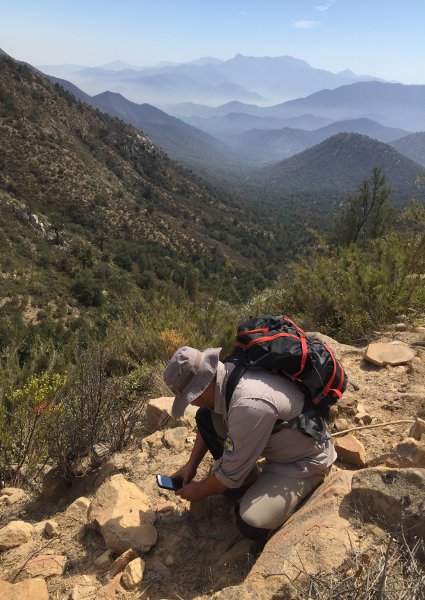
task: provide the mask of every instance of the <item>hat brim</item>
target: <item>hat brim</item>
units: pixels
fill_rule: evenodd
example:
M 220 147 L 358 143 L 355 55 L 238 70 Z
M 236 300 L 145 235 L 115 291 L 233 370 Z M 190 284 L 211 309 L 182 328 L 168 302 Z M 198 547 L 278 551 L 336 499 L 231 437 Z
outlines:
M 182 417 L 188 405 L 198 398 L 205 390 L 211 382 L 216 374 L 218 365 L 221 348 L 209 348 L 202 353 L 203 355 L 197 373 L 192 379 L 190 383 L 184 391 L 180 395 L 176 396 L 172 406 L 171 412 L 174 417 Z

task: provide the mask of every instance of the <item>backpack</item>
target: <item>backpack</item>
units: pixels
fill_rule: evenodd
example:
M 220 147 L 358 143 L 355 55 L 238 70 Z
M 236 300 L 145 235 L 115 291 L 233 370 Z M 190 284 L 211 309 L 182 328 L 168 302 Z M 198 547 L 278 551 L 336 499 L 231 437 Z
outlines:
M 263 369 L 270 370 L 288 378 L 301 388 L 305 397 L 302 413 L 289 421 L 278 420 L 273 428 L 272 434 L 284 428 L 297 429 L 321 442 L 328 440 L 324 419 L 328 418 L 330 406 L 336 403 L 346 389 L 348 381 L 343 368 L 328 345 L 307 335 L 299 326 L 286 316 L 268 314 L 250 318 L 238 327 L 235 346 L 232 352 L 224 361 L 234 363 L 235 367 L 228 379 L 225 392 L 226 404 L 228 411 L 233 393 L 240 379 L 247 369 Z

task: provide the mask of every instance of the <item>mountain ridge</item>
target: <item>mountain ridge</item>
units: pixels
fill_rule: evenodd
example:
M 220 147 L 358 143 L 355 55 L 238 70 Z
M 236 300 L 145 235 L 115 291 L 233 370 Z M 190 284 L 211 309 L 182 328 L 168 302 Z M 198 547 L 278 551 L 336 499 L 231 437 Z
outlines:
M 237 54 L 233 58 L 219 62 L 196 61 L 168 66 L 105 71 L 102 67 L 89 67 L 78 71 L 64 68 L 64 77 L 54 65 L 43 65 L 45 73 L 66 78 L 89 94 L 94 95 L 107 89 L 114 92 L 119 92 L 134 102 L 146 102 L 157 105 L 188 101 L 206 101 L 208 104 L 235 100 L 246 101 L 250 98 L 264 99 L 265 103 L 276 102 L 306 95 L 324 88 L 334 88 L 347 83 L 347 76 L 351 82 L 377 79 L 372 77 L 333 73 L 324 69 L 315 68 L 305 61 L 290 56 L 272 57 L 249 57 Z
M 414 197 L 425 200 L 425 191 L 418 181 L 425 180 L 425 169 L 417 163 L 407 158 L 388 145 L 360 134 L 352 133 L 339 133 L 312 147 L 283 161 L 262 169 L 263 180 L 278 186 L 287 193 L 298 194 L 324 194 L 334 198 L 342 198 L 348 194 L 354 192 L 364 179 L 369 177 L 373 167 L 380 166 L 387 179 L 387 184 L 393 191 L 394 203 L 400 205 Z

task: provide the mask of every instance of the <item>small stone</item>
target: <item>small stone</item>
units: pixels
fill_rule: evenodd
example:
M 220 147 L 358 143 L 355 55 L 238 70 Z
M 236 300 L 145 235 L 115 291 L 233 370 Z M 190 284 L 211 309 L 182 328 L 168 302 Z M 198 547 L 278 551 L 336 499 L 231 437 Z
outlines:
M 143 578 L 144 571 L 145 565 L 144 561 L 139 557 L 130 562 L 126 567 L 121 580 L 125 588 L 129 590 L 135 589 L 141 582 Z
M 0 581 L 0 599 L 5 600 L 50 600 L 46 583 L 43 579 L 29 579 L 15 584 L 9 583 L 5 581 Z
M 343 431 L 349 428 L 349 424 L 347 420 L 342 418 L 339 418 L 335 420 L 334 425 L 334 429 L 339 432 L 339 431 Z
M 110 577 L 114 577 L 118 573 L 123 571 L 128 564 L 139 556 L 136 550 L 132 549 L 128 549 L 119 556 L 112 564 L 109 570 Z
M 163 431 L 157 431 L 152 434 L 142 439 L 140 443 L 140 447 L 142 451 L 149 454 L 152 450 L 160 448 L 162 445 L 163 435 Z
M 93 445 L 93 452 L 94 456 L 97 461 L 101 462 L 107 458 L 111 451 L 110 447 L 106 444 L 100 443 Z
M 57 536 L 59 532 L 59 526 L 57 522 L 53 520 L 50 520 L 45 523 L 45 532 L 47 536 L 47 537 L 52 538 Z
M 84 456 L 77 459 L 72 465 L 73 471 L 77 476 L 84 476 L 89 473 L 92 468 L 92 456 Z
M 6 505 L 10 506 L 19 502 L 26 500 L 28 496 L 25 492 L 25 491 L 19 488 L 6 488 L 4 489 L 11 490 L 15 490 L 11 493 L 9 494 L 6 492 L 3 492 L 9 496 L 6 500 Z
M 104 552 L 99 556 L 98 556 L 94 562 L 95 566 L 99 569 L 104 571 L 108 570 L 113 562 L 113 556 L 114 554 L 112 550 L 107 550 Z
M 372 423 L 372 418 L 369 414 L 363 413 L 357 413 L 354 417 L 354 422 L 358 425 L 368 425 Z
M 112 598 L 116 598 L 118 593 L 118 596 L 125 592 L 120 583 L 121 577 L 122 577 L 121 573 L 117 573 L 115 577 L 102 588 L 101 597 Z
M 354 416 L 357 412 L 357 400 L 352 394 L 346 392 L 343 397 L 339 400 L 337 405 L 339 414 L 347 416 Z
M 86 522 L 87 518 L 87 512 L 90 505 L 90 500 L 85 497 L 79 497 L 72 503 L 68 507 L 65 513 L 68 518 L 71 518 L 80 522 Z
M 33 526 L 33 534 L 36 535 L 43 535 L 47 532 L 45 532 L 45 528 L 47 521 L 45 520 L 38 523 L 35 523 Z
M 62 576 L 65 570 L 67 560 L 66 556 L 60 555 L 42 555 L 34 558 L 25 563 L 22 570 L 25 574 L 32 578 L 43 576 L 45 578 L 57 575 Z
M 364 405 L 360 403 L 358 403 L 357 406 L 357 413 L 361 414 L 365 414 L 366 412 Z
M 354 436 L 349 434 L 334 440 L 335 449 L 339 460 L 348 464 L 356 466 L 365 466 L 366 462 L 366 455 L 364 445 Z
M 1 495 L 2 494 L 6 494 L 4 495 L 10 496 L 16 493 L 22 493 L 22 495 L 25 495 L 25 491 L 20 488 L 16 487 L 5 487 L 0 490 Z
M 175 510 L 176 508 L 176 504 L 170 501 L 166 502 L 159 502 L 156 506 L 155 511 L 158 513 L 162 513 L 171 512 Z
M 70 484 L 64 478 L 56 469 L 52 469 L 43 477 L 42 484 L 42 492 L 41 492 L 44 497 L 53 498 L 60 496 Z
M 174 556 L 170 554 L 168 554 L 165 558 L 164 560 L 164 564 L 168 567 L 169 567 L 173 566 L 176 562 L 176 560 Z
M 106 596 L 102 594 L 100 585 L 95 578 L 87 575 L 82 575 L 77 579 L 77 583 L 73 587 L 71 595 L 71 600 L 100 600 L 100 598 L 106 598 Z
M 17 547 L 29 541 L 33 534 L 33 526 L 26 522 L 19 520 L 9 522 L 5 527 L 0 529 L 0 551 Z
M 418 417 L 415 422 L 412 426 L 409 433 L 409 437 L 411 437 L 417 440 L 421 440 L 422 435 L 425 435 L 425 420 Z
M 365 354 L 365 359 L 370 362 L 379 366 L 384 366 L 388 365 L 393 366 L 402 365 L 412 360 L 416 355 L 416 350 L 405 344 L 399 343 L 396 344 L 392 343 L 374 343 L 369 345 Z
M 189 431 L 186 427 L 174 427 L 176 428 L 166 430 L 164 434 L 164 439 L 169 447 L 173 448 L 178 451 L 182 450 L 185 446 Z
M 394 327 L 395 331 L 402 332 L 407 331 L 407 325 L 404 323 L 398 323 L 394 325 Z

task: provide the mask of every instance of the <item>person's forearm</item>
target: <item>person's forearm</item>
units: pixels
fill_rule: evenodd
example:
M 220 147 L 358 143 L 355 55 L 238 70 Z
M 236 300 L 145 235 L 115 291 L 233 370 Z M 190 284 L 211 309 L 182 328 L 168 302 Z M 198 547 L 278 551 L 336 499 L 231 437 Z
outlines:
M 198 501 L 210 496 L 222 493 L 228 488 L 221 482 L 211 472 L 204 480 L 197 482 L 193 482 L 188 484 L 176 492 L 176 494 L 189 501 Z
M 207 452 L 208 448 L 199 432 L 198 432 L 196 436 L 195 442 L 189 459 L 187 464 L 188 464 L 196 470 L 199 465 Z

